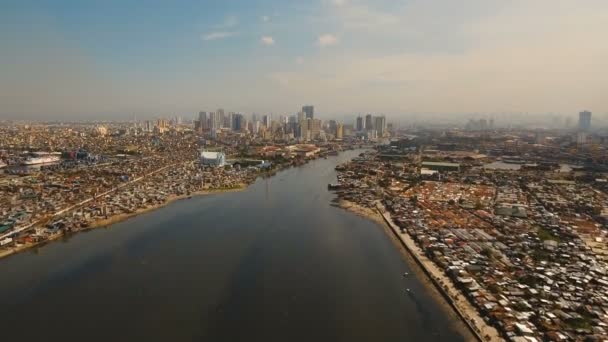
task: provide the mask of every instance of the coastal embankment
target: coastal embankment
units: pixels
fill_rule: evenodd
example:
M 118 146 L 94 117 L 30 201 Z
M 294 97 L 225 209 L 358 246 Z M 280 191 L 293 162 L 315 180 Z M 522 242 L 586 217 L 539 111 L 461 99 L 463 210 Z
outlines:
M 451 280 L 444 273 L 432 260 L 428 259 L 422 250 L 418 247 L 413 239 L 405 232 L 402 233 L 400 228 L 392 220 L 390 213 L 386 212 L 382 205 L 378 204 L 376 209 L 367 208 L 350 201 L 341 200 L 338 206 L 358 215 L 365 217 L 378 223 L 385 228 L 387 233 L 394 237 L 393 241 L 398 244 L 399 249 L 405 254 L 404 257 L 410 264 L 414 264 L 418 274 L 427 278 L 429 282 L 424 282 L 435 289 L 440 296 L 444 299 L 444 303 L 462 320 L 463 324 L 471 334 L 471 339 L 482 341 L 503 341 L 496 329 L 485 322 L 478 312 L 453 284 Z
M 242 191 L 246 189 L 248 185 L 241 183 L 239 187 L 223 189 L 215 189 L 203 190 L 191 193 L 187 195 L 172 195 L 168 196 L 165 202 L 141 208 L 129 213 L 122 213 L 93 221 L 89 226 L 80 229 L 76 232 L 72 233 L 66 233 L 60 231 L 51 236 L 47 239 L 42 241 L 22 244 L 0 251 L 0 259 L 16 254 L 35 247 L 39 247 L 56 240 L 64 236 L 71 234 L 75 234 L 91 230 L 97 228 L 103 228 L 129 219 L 145 213 L 153 211 L 168 205 L 176 201 L 188 199 L 193 197 L 225 193 Z

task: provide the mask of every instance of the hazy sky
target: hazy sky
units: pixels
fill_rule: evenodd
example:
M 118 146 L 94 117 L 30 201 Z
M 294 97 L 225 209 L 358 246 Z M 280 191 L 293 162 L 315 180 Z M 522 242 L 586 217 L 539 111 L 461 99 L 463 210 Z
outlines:
M 317 111 L 327 115 L 366 112 L 384 113 L 392 116 L 402 113 L 494 113 L 517 112 L 542 113 L 575 113 L 585 108 L 599 114 L 608 112 L 608 0 L 310 0 L 304 1 L 268 0 L 147 0 L 60 0 L 54 1 L 0 0 L 0 118 L 55 118 L 96 119 L 138 116 L 191 115 L 198 111 L 220 108 L 248 113 L 253 112 L 293 113 L 304 104 L 315 104 Z

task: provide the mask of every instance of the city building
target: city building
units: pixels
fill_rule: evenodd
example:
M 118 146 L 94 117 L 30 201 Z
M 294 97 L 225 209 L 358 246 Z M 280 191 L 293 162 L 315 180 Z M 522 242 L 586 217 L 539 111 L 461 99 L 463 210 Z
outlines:
M 267 128 L 271 128 L 271 123 L 272 119 L 270 114 L 268 115 L 264 115 L 262 121 L 263 126 L 265 126 Z
M 374 126 L 378 137 L 382 137 L 385 135 L 386 131 L 386 118 L 383 116 L 379 116 L 374 118 Z
M 221 167 L 225 166 L 226 160 L 225 154 L 222 152 L 202 151 L 200 154 L 200 162 L 203 167 L 207 166 L 210 167 Z
M 583 111 L 579 113 L 579 130 L 584 131 L 589 131 L 591 127 L 591 121 L 592 113 L 588 111 Z
M 367 114 L 365 118 L 365 130 L 370 131 L 374 129 L 374 125 L 373 118 L 372 114 Z
M 343 125 L 340 123 L 338 123 L 336 129 L 336 133 L 335 138 L 338 139 L 343 139 L 343 134 L 344 136 L 343 129 Z
M 440 162 L 422 162 L 422 168 L 439 171 L 460 171 L 460 164 L 456 163 Z
M 359 116 L 356 119 L 356 131 L 358 132 L 362 132 L 365 128 L 365 122 L 363 117 Z
M 246 125 L 244 125 L 244 117 L 242 114 L 236 113 L 234 114 L 232 114 L 232 118 L 233 122 L 231 125 L 232 129 L 233 130 L 238 132 L 244 130 L 246 127 Z
M 302 107 L 302 112 L 305 113 L 306 118 L 310 119 L 314 119 L 314 106 L 310 105 L 307 105 Z

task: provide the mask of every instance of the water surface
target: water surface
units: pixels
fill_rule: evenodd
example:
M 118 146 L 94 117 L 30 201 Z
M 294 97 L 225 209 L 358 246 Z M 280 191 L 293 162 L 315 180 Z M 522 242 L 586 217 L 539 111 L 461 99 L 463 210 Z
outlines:
M 284 171 L 271 178 L 261 179 L 243 192 L 198 197 L 178 202 L 118 224 L 84 233 L 0 261 L 0 320 L 4 338 L 15 338 L 21 341 L 337 341 L 460 341 L 464 338 L 454 329 L 454 320 L 414 276 L 403 278 L 403 272 L 411 272 L 387 234 L 377 224 L 329 205 L 334 195 L 326 190 L 328 183 L 335 181 L 335 164 L 357 156 L 356 151 Z

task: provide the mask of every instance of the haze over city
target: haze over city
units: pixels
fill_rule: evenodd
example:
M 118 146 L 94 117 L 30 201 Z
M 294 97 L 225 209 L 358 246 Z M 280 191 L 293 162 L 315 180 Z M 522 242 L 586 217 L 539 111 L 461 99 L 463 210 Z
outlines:
M 608 0 L 0 0 L 0 320 L 5 341 L 282 341 L 591 342 L 608 341 L 608 37 Z
M 468 118 L 471 114 L 496 116 L 497 122 L 515 112 L 524 118 L 550 113 L 573 116 L 584 108 L 593 111 L 600 122 L 608 110 L 607 43 L 608 2 L 602 0 L 420 1 L 317 0 L 304 2 L 270 0 L 192 1 L 50 1 L 4 0 L 0 5 L 0 118 L 45 120 L 54 119 L 74 120 L 150 118 L 166 115 L 195 116 L 198 111 L 224 108 L 245 113 L 293 114 L 303 103 L 314 103 L 321 117 L 344 117 L 369 112 L 386 114 L 389 119 Z

